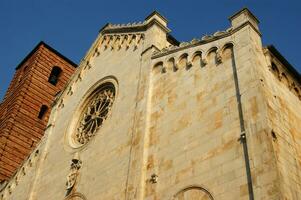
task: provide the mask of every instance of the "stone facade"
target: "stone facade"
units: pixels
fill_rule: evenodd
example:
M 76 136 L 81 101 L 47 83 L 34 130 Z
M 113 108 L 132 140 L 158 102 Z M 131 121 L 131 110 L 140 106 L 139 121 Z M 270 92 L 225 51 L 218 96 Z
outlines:
M 57 93 L 63 89 L 73 73 L 76 66 L 73 62 L 63 56 L 44 42 L 40 42 L 16 68 L 16 71 L 4 98 L 0 105 L 0 182 L 8 180 L 22 163 L 39 142 L 44 133 L 50 113 L 51 106 Z M 51 73 L 55 66 L 62 70 L 59 75 L 57 82 L 54 84 L 55 79 L 50 80 Z
M 200 39 L 179 43 L 170 35 L 166 19 L 156 12 L 147 17 L 144 22 L 124 25 L 115 25 L 109 24 L 102 28 L 96 40 L 81 62 L 73 77 L 54 105 L 44 137 L 20 169 L 1 192 L 1 200 L 18 199 L 42 200 L 57 199 L 113 199 L 178 200 L 259 199 L 264 200 L 301 199 L 301 131 L 300 75 L 280 54 L 273 46 L 263 47 L 257 18 L 246 8 L 230 17 L 231 27 L 225 31 L 220 31 Z

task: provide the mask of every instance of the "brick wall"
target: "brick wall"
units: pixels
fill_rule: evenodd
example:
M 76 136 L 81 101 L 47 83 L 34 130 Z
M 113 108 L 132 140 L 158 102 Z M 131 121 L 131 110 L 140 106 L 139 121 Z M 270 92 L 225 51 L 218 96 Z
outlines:
M 42 137 L 46 127 L 52 104 L 57 93 L 62 90 L 75 70 L 76 65 L 57 52 L 46 44 L 42 42 L 37 45 L 37 46 L 21 63 L 17 68 L 13 78 L 2 102 L 0 105 L 0 181 L 7 180 L 16 170 Z M 60 67 L 62 71 L 60 75 L 56 86 L 48 82 L 49 76 L 54 66 Z M 39 113 L 42 105 L 46 105 L 48 109 L 42 119 L 38 118 Z

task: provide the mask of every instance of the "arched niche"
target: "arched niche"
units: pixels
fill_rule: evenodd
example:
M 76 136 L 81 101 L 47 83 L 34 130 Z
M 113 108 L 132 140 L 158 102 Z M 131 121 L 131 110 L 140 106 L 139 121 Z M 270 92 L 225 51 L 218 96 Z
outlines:
M 202 52 L 200 51 L 198 51 L 194 53 L 192 59 L 192 65 L 197 67 L 201 67 L 202 65 Z
M 172 56 L 172 58 L 169 58 L 167 61 L 167 71 L 174 71 L 174 72 L 178 70 L 177 66 L 175 64 L 175 60 Z
M 224 61 L 225 61 L 232 58 L 233 50 L 233 44 L 231 43 L 229 43 L 225 45 L 222 50 L 222 57 Z
M 212 47 L 214 48 L 211 48 L 208 52 L 206 57 L 207 59 L 208 64 L 211 65 L 217 65 L 217 47 Z
M 188 187 L 184 189 L 183 189 L 173 196 L 172 200 L 214 200 L 212 195 L 205 189 L 201 187 L 195 186 L 190 186 L 192 187 Z
M 163 66 L 163 62 L 161 61 L 160 61 L 156 63 L 153 68 L 153 73 L 156 74 L 160 73 L 165 72 L 165 70 Z
M 189 54 L 185 53 L 181 55 L 178 60 L 178 65 L 176 65 L 180 68 L 178 69 L 183 69 L 187 68 L 188 59 L 188 55 Z

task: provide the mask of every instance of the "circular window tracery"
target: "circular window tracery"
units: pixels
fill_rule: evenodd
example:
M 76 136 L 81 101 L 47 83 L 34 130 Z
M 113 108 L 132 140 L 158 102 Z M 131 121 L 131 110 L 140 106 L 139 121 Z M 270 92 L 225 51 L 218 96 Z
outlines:
M 96 89 L 96 91 L 92 94 L 87 103 L 84 107 L 83 111 L 79 119 L 74 137 L 75 142 L 79 145 L 83 145 L 87 144 L 96 133 L 108 116 L 112 107 L 115 97 L 115 86 L 111 83 L 105 83 Z

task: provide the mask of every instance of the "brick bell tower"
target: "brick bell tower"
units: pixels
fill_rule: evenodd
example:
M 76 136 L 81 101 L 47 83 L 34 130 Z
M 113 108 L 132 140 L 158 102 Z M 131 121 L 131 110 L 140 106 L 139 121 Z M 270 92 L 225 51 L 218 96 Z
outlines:
M 0 105 L 0 183 L 9 179 L 39 141 L 43 135 L 46 127 L 52 104 L 56 96 L 65 86 L 77 66 L 77 65 L 44 42 L 40 42 L 24 59 L 16 68 L 16 71 L 3 100 Z

